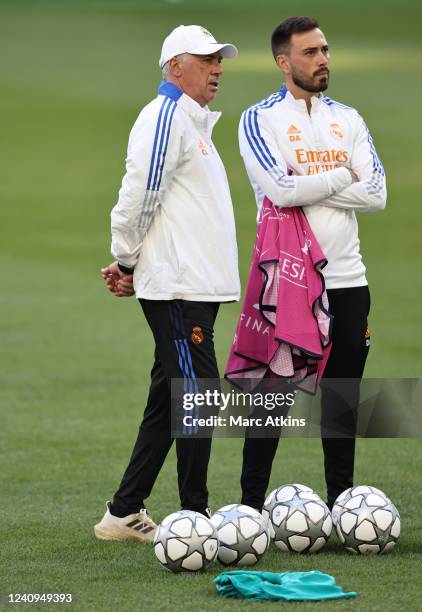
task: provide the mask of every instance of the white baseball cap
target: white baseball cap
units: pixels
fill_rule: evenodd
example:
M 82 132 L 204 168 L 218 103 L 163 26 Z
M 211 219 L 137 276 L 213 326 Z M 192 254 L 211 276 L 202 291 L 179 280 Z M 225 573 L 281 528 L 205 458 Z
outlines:
M 178 55 L 185 53 L 197 55 L 209 55 L 220 51 L 222 56 L 226 58 L 233 58 L 237 56 L 238 52 L 237 48 L 231 44 L 218 42 L 211 33 L 201 26 L 195 25 L 184 26 L 180 25 L 173 30 L 166 38 L 163 43 L 159 65 L 161 69 L 169 60 Z

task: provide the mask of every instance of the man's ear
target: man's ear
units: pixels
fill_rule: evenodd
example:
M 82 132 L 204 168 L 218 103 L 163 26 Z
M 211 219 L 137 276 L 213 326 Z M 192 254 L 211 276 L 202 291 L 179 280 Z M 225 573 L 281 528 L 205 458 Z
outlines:
M 170 60 L 169 62 L 170 74 L 177 78 L 180 78 L 182 74 L 181 65 L 180 66 L 180 62 L 176 57 L 171 59 Z
M 286 54 L 278 54 L 276 58 L 276 62 L 281 71 L 286 75 L 290 74 L 291 70 L 290 69 L 290 63 L 289 56 Z

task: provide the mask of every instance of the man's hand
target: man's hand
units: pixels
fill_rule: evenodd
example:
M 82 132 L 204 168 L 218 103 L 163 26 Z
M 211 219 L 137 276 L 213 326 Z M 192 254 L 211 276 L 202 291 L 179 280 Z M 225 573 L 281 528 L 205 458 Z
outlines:
M 339 162 L 337 162 L 337 167 L 344 167 L 350 172 L 352 179 L 352 183 L 359 182 L 359 178 L 355 172 L 345 163 Z
M 105 281 L 110 292 L 117 297 L 129 297 L 134 295 L 133 280 L 133 275 L 123 273 L 118 267 L 117 261 L 116 261 L 106 267 L 101 269 L 101 273 Z

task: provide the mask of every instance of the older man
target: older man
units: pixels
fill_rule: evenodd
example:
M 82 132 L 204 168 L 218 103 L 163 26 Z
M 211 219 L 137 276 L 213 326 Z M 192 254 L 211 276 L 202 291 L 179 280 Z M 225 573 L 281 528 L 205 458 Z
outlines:
M 117 260 L 101 271 L 110 291 L 120 297 L 136 294 L 155 339 L 155 359 L 151 374 L 151 385 L 144 415 L 130 460 L 120 485 L 101 522 L 95 526 L 96 538 L 111 540 L 152 540 L 156 526 L 145 510 L 145 504 L 173 441 L 171 434 L 171 378 L 184 379 L 188 387 L 195 378 L 219 378 L 213 340 L 213 327 L 220 303 L 238 300 L 240 292 L 234 219 L 229 187 L 223 164 L 211 139 L 212 130 L 221 113 L 209 111 L 208 105 L 218 93 L 222 72 L 221 59 L 237 56 L 237 50 L 233 45 L 220 43 L 203 27 L 192 25 L 176 27 L 164 41 L 160 61 L 164 79 L 159 88 L 157 97 L 142 110 L 130 134 L 125 174 L 117 203 L 112 212 L 112 254 Z M 207 514 L 208 494 L 206 483 L 211 440 L 192 437 L 176 440 L 178 479 L 181 507 Z

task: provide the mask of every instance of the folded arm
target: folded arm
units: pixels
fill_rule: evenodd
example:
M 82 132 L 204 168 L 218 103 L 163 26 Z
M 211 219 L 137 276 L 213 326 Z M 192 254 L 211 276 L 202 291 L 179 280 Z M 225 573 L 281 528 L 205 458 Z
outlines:
M 359 176 L 359 181 L 354 183 L 342 191 L 317 203 L 324 206 L 341 208 L 365 212 L 379 211 L 385 208 L 387 195 L 384 169 L 375 149 L 372 138 L 366 125 L 362 118 L 358 115 L 359 127 L 355 140 L 351 158 L 351 169 Z
M 259 187 L 260 191 L 270 199 L 274 205 L 281 207 L 290 207 L 308 205 L 324 200 L 342 191 L 352 183 L 352 176 L 349 170 L 344 167 L 339 168 L 311 176 L 289 176 L 286 164 L 280 153 L 271 128 L 267 124 L 265 117 L 260 115 L 259 109 L 253 107 L 243 113 L 239 127 L 239 135 L 240 151 L 244 161 L 248 175 L 252 184 Z

